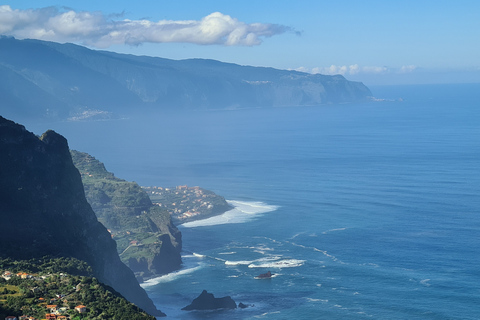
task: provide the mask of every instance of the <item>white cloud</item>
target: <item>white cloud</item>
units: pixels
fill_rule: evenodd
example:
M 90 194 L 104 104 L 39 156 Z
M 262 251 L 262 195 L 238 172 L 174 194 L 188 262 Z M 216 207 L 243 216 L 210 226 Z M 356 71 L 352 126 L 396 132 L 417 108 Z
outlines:
M 219 12 L 215 12 L 199 20 L 182 20 L 178 21 L 168 20 L 155 21 L 143 20 L 114 20 L 100 12 L 78 12 L 65 8 L 50 7 L 24 10 L 13 9 L 8 5 L 2 5 L 0 9 L 0 34 L 9 35 L 19 38 L 33 38 L 43 40 L 66 42 L 79 42 L 83 44 L 100 48 L 105 48 L 115 44 L 124 44 L 137 45 L 147 42 L 157 43 L 170 42 L 192 43 L 206 45 L 217 44 L 231 46 L 239 45 L 244 46 L 250 46 L 259 45 L 264 37 L 269 37 L 292 30 L 285 26 L 275 24 L 255 23 L 249 24 L 242 22 L 237 19 Z
M 413 65 L 409 65 L 407 66 L 402 66 L 399 71 L 399 73 L 409 73 L 414 71 L 418 68 L 417 67 Z
M 294 70 L 315 74 L 336 75 L 354 75 L 361 74 L 380 75 L 402 73 L 409 73 L 414 71 L 418 68 L 413 65 L 403 66 L 400 68 L 391 68 L 383 66 L 359 66 L 357 63 L 352 65 L 344 65 L 342 66 L 332 65 L 328 67 L 316 67 L 311 69 L 303 67 L 298 68 Z
M 342 66 L 332 65 L 328 67 L 317 67 L 310 70 L 306 68 L 302 68 L 303 72 L 307 72 L 315 74 L 320 73 L 318 74 L 334 75 L 341 74 L 339 75 L 356 74 L 363 71 L 365 67 L 361 68 L 356 64 L 354 65 L 348 65 L 350 66 L 344 65 Z M 300 71 L 299 69 L 296 70 Z

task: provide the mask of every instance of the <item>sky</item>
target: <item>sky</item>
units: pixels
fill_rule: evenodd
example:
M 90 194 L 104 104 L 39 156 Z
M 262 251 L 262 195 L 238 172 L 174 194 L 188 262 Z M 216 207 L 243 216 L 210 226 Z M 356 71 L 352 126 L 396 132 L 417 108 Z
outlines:
M 435 1 L 427 0 L 327 0 L 202 0 L 156 0 L 116 1 L 94 0 L 13 0 L 0 3 L 0 34 L 22 39 L 31 38 L 64 43 L 69 42 L 86 46 L 92 49 L 176 59 L 205 58 L 244 65 L 259 66 L 326 74 L 343 74 L 348 80 L 361 81 L 368 85 L 480 82 L 480 0 Z

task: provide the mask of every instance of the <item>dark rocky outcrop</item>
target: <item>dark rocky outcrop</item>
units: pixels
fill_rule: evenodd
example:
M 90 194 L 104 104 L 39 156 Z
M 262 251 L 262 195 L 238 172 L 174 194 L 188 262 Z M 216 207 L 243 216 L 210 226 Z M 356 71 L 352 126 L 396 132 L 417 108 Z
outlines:
M 86 262 L 91 266 L 95 277 L 102 282 L 112 287 L 126 298 L 153 315 L 163 315 L 156 308 L 145 292 L 139 285 L 132 271 L 121 262 L 110 234 L 97 219 L 95 214 L 86 200 L 80 174 L 73 164 L 66 139 L 53 131 L 48 131 L 39 138 L 22 126 L 0 116 L 0 221 L 0 256 L 16 259 L 28 259 L 45 256 L 62 257 L 73 257 Z
M 76 45 L 33 40 L 18 40 L 10 37 L 0 37 L 0 92 L 2 96 L 2 107 L 10 117 L 17 116 L 47 117 L 84 119 L 90 117 L 111 117 L 113 113 L 129 113 L 150 108 L 155 110 L 256 108 L 294 106 L 308 106 L 365 101 L 372 93 L 363 83 L 349 81 L 340 75 L 331 76 L 260 67 L 253 67 L 202 59 L 175 60 L 119 54 L 103 51 L 95 51 Z
M 181 309 L 186 311 L 197 310 L 205 310 L 226 309 L 233 309 L 237 308 L 235 301 L 229 296 L 224 297 L 220 298 L 215 298 L 213 294 L 209 293 L 205 289 L 198 297 L 193 300 L 191 304 Z

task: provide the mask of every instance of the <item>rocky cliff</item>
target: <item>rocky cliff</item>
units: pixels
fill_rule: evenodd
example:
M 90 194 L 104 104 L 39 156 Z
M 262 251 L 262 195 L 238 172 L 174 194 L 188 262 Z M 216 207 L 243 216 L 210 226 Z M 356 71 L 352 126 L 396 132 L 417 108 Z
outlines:
M 100 222 L 108 228 L 117 244 L 117 250 L 122 261 L 133 270 L 140 280 L 145 277 L 158 276 L 179 269 L 181 265 L 181 233 L 172 222 L 169 212 L 165 209 L 153 205 L 147 194 L 137 183 L 128 181 L 115 177 L 112 173 L 107 171 L 104 164 L 89 154 L 72 150 L 71 154 L 75 165 L 80 171 L 87 200 L 91 205 Z
M 253 67 L 202 59 L 176 60 L 118 54 L 110 52 L 90 50 L 81 46 L 34 40 L 20 40 L 0 36 L 0 90 L 4 110 L 11 116 L 49 117 L 82 119 L 93 117 L 111 117 L 118 113 L 127 114 L 149 109 L 160 110 L 255 108 L 293 106 L 307 106 L 365 101 L 372 93 L 363 83 L 349 81 L 340 75 L 331 76 L 260 67 Z
M 145 292 L 139 285 L 132 271 L 121 262 L 116 250 L 116 244 L 107 230 L 97 219 L 95 214 L 86 200 L 80 174 L 73 164 L 66 139 L 53 131 L 48 131 L 39 138 L 20 125 L 0 117 L 0 220 L 0 255 L 18 259 L 27 259 L 44 256 L 65 257 L 73 257 L 87 262 L 92 268 L 95 276 L 102 282 L 112 287 L 129 300 L 153 315 L 163 315 L 156 308 Z

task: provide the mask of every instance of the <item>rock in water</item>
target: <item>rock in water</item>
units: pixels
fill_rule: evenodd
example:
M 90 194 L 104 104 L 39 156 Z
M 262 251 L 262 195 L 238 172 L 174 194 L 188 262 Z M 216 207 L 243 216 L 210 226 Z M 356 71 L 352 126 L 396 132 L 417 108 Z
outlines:
M 193 300 L 191 304 L 181 309 L 186 311 L 195 310 L 205 310 L 226 309 L 233 309 L 237 308 L 235 301 L 229 296 L 224 297 L 220 298 L 215 298 L 213 294 L 209 293 L 205 289 L 197 298 Z
M 132 271 L 120 261 L 115 244 L 106 228 L 99 222 L 85 197 L 80 175 L 72 162 L 66 138 L 53 131 L 48 131 L 39 138 L 22 126 L 0 116 L 0 221 L 0 256 L 15 259 L 28 259 L 45 256 L 72 257 L 85 261 L 92 267 L 95 277 L 100 281 L 112 287 L 130 301 L 151 314 L 158 316 L 165 314 L 158 311 L 143 289 L 139 285 Z

